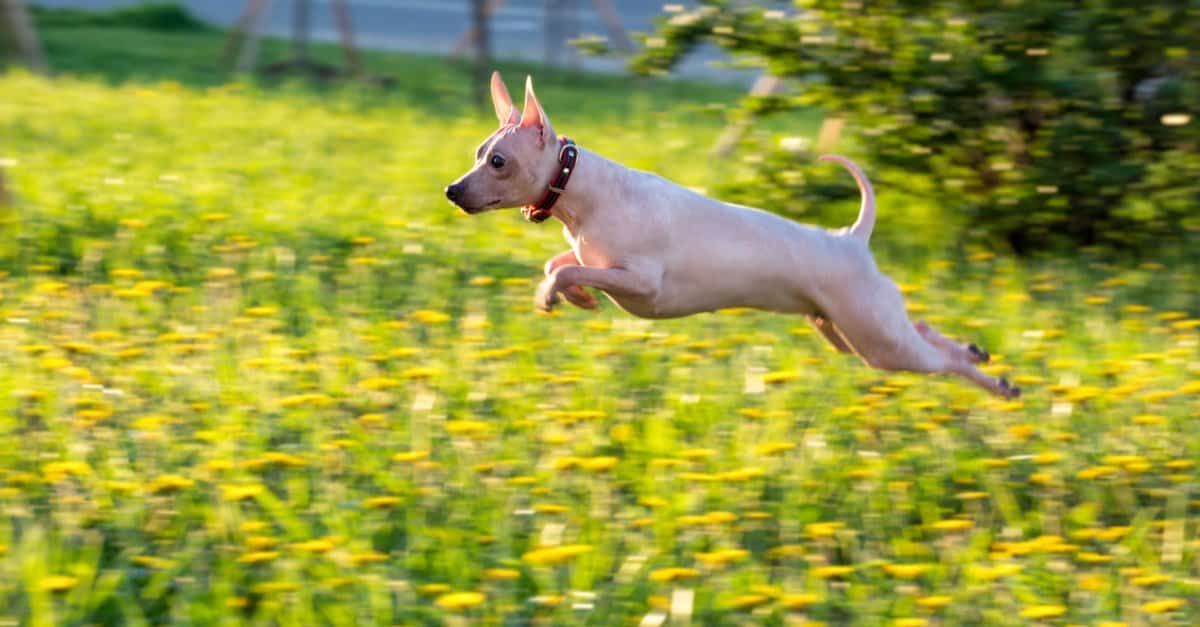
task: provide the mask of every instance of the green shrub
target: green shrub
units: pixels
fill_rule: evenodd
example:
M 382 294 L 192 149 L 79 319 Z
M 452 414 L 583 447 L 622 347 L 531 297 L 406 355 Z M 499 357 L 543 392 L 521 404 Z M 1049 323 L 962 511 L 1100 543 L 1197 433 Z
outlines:
M 875 166 L 928 176 L 933 199 L 946 210 L 966 212 L 981 235 L 1000 236 L 1021 253 L 1063 243 L 1143 247 L 1162 238 L 1199 230 L 1200 172 L 1200 56 L 1194 41 L 1200 30 L 1200 7 L 1172 0 L 1075 2 L 1066 0 L 986 2 L 798 0 L 789 12 L 729 0 L 702 0 L 702 6 L 666 15 L 631 66 L 644 73 L 665 73 L 698 44 L 713 42 L 739 59 L 762 64 L 769 74 L 788 78 L 795 91 L 773 97 L 748 100 L 742 112 L 753 117 L 814 105 L 847 119 L 863 152 Z M 824 190 L 785 173 L 795 168 L 795 157 L 778 154 L 762 158 L 759 170 L 778 189 L 813 197 Z
M 65 8 L 30 7 L 37 26 L 42 27 L 54 26 L 58 27 L 85 26 L 123 27 L 167 31 L 189 31 L 212 30 L 211 26 L 195 17 L 182 6 L 172 3 L 147 2 L 142 4 L 116 8 L 105 11 L 93 11 Z

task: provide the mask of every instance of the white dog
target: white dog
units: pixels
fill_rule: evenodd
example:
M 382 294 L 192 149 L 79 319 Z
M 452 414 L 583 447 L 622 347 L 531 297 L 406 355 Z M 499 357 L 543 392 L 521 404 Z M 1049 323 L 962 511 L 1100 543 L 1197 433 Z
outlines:
M 546 311 L 561 297 L 582 308 L 595 308 L 596 298 L 585 287 L 598 288 L 626 312 L 645 318 L 671 318 L 736 306 L 804 315 L 838 351 L 854 353 L 874 369 L 957 374 L 1004 398 L 1016 398 L 1020 389 L 978 370 L 975 364 L 989 360 L 985 350 L 951 341 L 923 322 L 909 322 L 901 295 L 894 283 L 879 271 L 867 245 L 876 219 L 874 193 L 865 175 L 852 161 L 836 155 L 821 156 L 845 166 L 856 179 L 863 199 L 859 215 L 852 227 L 832 231 L 791 221 L 764 211 L 714 200 L 646 172 L 628 169 L 556 135 L 527 78 L 524 111 L 519 114 L 497 72 L 492 75 L 491 92 L 500 127 L 477 148 L 475 167 L 445 190 L 447 197 L 470 215 L 503 207 L 524 206 L 525 215 L 536 222 L 552 216 L 560 220 L 571 248 L 546 262 L 544 279 L 536 290 L 535 305 Z

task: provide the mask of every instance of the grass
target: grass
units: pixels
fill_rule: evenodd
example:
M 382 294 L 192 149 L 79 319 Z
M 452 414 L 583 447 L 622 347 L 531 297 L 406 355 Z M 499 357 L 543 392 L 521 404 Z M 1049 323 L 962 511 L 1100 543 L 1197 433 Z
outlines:
M 984 251 L 932 245 L 931 226 L 899 197 L 877 235 L 881 265 L 900 282 L 917 316 L 993 350 L 992 372 L 1012 376 L 1028 390 L 1023 402 L 1000 402 L 948 379 L 877 373 L 829 350 L 797 318 L 737 311 L 650 323 L 615 311 L 534 314 L 530 300 L 544 259 L 566 247 L 553 227 L 524 224 L 514 212 L 462 217 L 442 200 L 440 188 L 468 167 L 472 149 L 495 119 L 460 103 L 467 89 L 451 67 L 418 58 L 380 55 L 374 63 L 427 68 L 392 92 L 227 83 L 200 61 L 192 72 L 134 62 L 108 73 L 95 68 L 137 50 L 215 51 L 220 35 L 123 33 L 123 44 L 104 51 L 107 30 L 72 29 L 44 33 L 62 77 L 48 80 L 13 72 L 0 77 L 0 155 L 16 200 L 1 227 L 10 245 L 0 250 L 0 499 L 0 618 L 21 623 L 623 624 L 668 614 L 700 624 L 1017 624 L 1033 622 L 1188 624 L 1197 622 L 1197 418 L 1200 414 L 1196 272 L 1160 259 L 1120 267 L 1089 255 L 1025 265 Z M 574 77 L 552 74 L 539 93 L 557 127 L 597 151 L 699 187 L 739 174 L 700 160 L 722 126 L 698 105 L 717 89 L 669 84 L 637 94 L 612 89 L 618 80 Z

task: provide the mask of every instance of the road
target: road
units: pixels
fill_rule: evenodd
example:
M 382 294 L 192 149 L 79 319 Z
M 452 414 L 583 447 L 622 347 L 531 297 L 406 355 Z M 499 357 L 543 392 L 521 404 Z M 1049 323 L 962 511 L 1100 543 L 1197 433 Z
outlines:
M 466 0 L 348 0 L 359 44 L 365 47 L 442 54 L 449 53 L 467 28 L 470 20 L 470 2 Z M 498 57 L 538 61 L 547 58 L 547 43 L 544 36 L 546 0 L 507 0 L 491 22 L 493 54 Z M 680 68 L 680 74 L 691 77 L 745 83 L 754 77 L 745 72 L 713 67 L 711 62 L 720 56 L 715 50 L 705 50 L 695 55 Z M 611 0 L 629 32 L 649 32 L 652 28 L 652 18 L 661 14 L 663 5 L 659 2 L 642 0 Z M 237 19 L 246 0 L 182 0 L 192 13 L 209 22 L 230 27 Z M 564 0 L 567 6 L 573 6 L 563 21 L 565 29 L 584 34 L 607 34 L 604 26 L 589 0 Z M 623 67 L 618 59 L 578 57 L 568 47 L 558 46 L 549 55 L 555 63 L 599 71 L 619 72 Z M 285 37 L 290 33 L 292 1 L 274 0 L 264 22 L 264 32 Z M 315 39 L 332 41 L 337 40 L 329 0 L 313 0 L 312 33 Z M 140 0 L 35 0 L 34 5 L 99 9 L 138 4 Z M 676 2 L 687 6 L 693 2 Z

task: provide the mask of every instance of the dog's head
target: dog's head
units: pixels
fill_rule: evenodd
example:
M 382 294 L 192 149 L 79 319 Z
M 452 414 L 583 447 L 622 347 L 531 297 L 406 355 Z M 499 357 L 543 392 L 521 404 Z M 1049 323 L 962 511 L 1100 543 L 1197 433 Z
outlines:
M 491 79 L 491 96 L 500 125 L 476 150 L 474 167 L 456 181 L 445 188 L 447 198 L 467 213 L 474 214 L 495 209 L 533 204 L 543 195 L 557 167 L 558 142 L 549 120 L 534 92 L 531 78 L 527 77 L 523 111 L 520 116 L 498 72 L 493 72 Z

